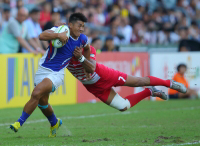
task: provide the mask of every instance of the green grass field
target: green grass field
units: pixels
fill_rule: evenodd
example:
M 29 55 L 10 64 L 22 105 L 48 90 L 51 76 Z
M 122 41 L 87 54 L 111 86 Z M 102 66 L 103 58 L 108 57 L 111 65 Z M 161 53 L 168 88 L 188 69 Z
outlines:
M 134 107 L 125 112 L 120 112 L 102 103 L 90 103 L 61 106 L 53 106 L 56 115 L 63 120 L 63 124 L 59 130 L 56 138 L 48 138 L 49 130 L 49 124 L 38 108 L 21 128 L 16 134 L 8 128 L 10 123 L 16 121 L 21 114 L 23 108 L 3 109 L 0 110 L 0 145 L 5 146 L 9 145 L 12 146 L 58 146 L 86 146 L 90 145 L 95 146 L 122 146 L 135 145 L 139 146 L 158 145 L 168 146 L 185 145 L 200 145 L 200 100 L 181 100 L 177 101 L 157 102 L 147 101 L 143 101 Z

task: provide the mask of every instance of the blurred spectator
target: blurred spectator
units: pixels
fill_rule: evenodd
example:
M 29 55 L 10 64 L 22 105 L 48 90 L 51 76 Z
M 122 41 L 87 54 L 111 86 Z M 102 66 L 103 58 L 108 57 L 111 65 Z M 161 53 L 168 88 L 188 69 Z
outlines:
M 33 41 L 29 38 L 27 31 L 25 31 L 25 26 L 22 22 L 27 18 L 28 14 L 28 10 L 22 7 L 22 8 L 19 9 L 18 12 L 16 19 L 14 18 L 13 18 L 9 20 L 7 25 L 5 29 L 3 30 L 2 35 L 0 38 L 0 53 L 17 53 L 19 49 L 19 44 L 25 48 L 30 52 L 37 54 L 37 52 L 36 51 L 31 49 L 31 48 L 24 38 L 26 38 L 30 41 L 29 42 Z
M 16 17 L 17 13 L 19 8 L 24 7 L 24 1 L 22 0 L 17 0 L 17 2 L 16 7 L 12 8 L 11 11 L 11 15 L 12 17 Z
M 107 36 L 105 42 L 105 44 L 101 51 L 105 51 L 109 52 L 118 51 L 118 46 L 117 48 L 114 44 L 113 37 L 111 36 Z
M 130 44 L 132 32 L 132 28 L 129 24 L 129 20 L 127 16 L 126 15 L 129 15 L 127 14 L 124 15 L 126 16 L 122 16 L 121 19 L 121 25 L 118 29 L 118 32 L 121 32 L 124 38 L 121 42 L 121 44 L 126 45 Z
M 200 32 L 200 31 L 199 31 L 197 23 L 194 21 L 192 21 L 191 26 L 188 31 L 189 31 L 189 38 L 192 39 L 199 41 L 200 41 L 200 34 L 199 36 Z
M 94 18 L 95 20 L 95 24 L 103 26 L 104 25 L 106 20 L 104 14 L 103 15 L 103 10 L 101 5 L 100 4 L 97 8 L 97 12 L 94 17 L 96 18 Z
M 158 36 L 157 30 L 156 32 L 157 28 L 157 27 L 154 21 L 150 21 L 147 25 L 147 30 L 144 34 L 143 43 L 145 44 L 149 44 L 153 45 L 151 44 L 155 45 L 157 43 L 158 39 L 157 34 Z
M 52 4 L 53 2 L 53 12 L 59 12 L 63 11 L 61 4 L 60 6 L 60 1 L 58 0 L 53 0 Z
M 146 28 L 144 26 L 144 22 L 140 20 L 134 24 L 131 38 L 131 43 L 141 43 L 144 37 L 145 31 L 146 33 Z
M 190 88 L 189 87 L 188 81 L 186 80 L 184 76 L 187 70 L 187 66 L 184 64 L 179 64 L 177 68 L 177 73 L 174 75 L 173 80 L 180 83 L 184 84 L 187 88 L 187 92 L 184 94 L 172 89 L 169 89 L 169 98 L 172 99 L 176 99 L 191 98 L 197 98 L 198 96 L 197 92 L 194 90 Z
M 39 23 L 40 13 L 40 9 L 36 7 L 31 10 L 29 15 L 30 17 L 24 22 L 26 26 L 29 36 L 29 38 L 33 40 L 34 44 L 30 44 L 33 46 L 35 45 L 36 46 L 36 50 L 39 52 L 43 53 L 44 55 L 44 51 L 41 43 L 42 42 L 45 48 L 49 47 L 48 46 L 48 43 L 46 41 L 42 41 L 40 43 L 39 36 L 41 32 L 42 34 L 42 30 Z M 27 53 L 27 50 L 23 48 L 22 47 L 22 52 Z
M 11 8 L 7 7 L 3 9 L 2 18 L 2 20 L 0 22 L 0 34 L 4 28 L 5 30 L 5 28 L 7 25 L 10 18 L 10 9 Z
M 179 50 L 180 52 L 191 51 L 200 51 L 200 42 L 199 42 L 195 40 L 192 40 L 184 39 L 180 41 L 179 46 Z
M 136 43 L 148 45 L 153 45 L 162 44 L 160 45 L 176 44 L 185 40 L 200 41 L 200 34 L 199 30 L 200 24 L 200 0 L 131 0 L 72 0 L 74 1 L 66 0 L 3 0 L 3 3 L 11 7 L 11 16 L 16 16 L 17 12 L 17 9 L 23 6 L 29 8 L 33 7 L 30 5 L 36 5 L 43 8 L 40 17 L 40 24 L 43 30 L 45 25 L 49 26 L 53 24 L 56 18 L 60 17 L 60 21 L 68 24 L 68 18 L 72 12 L 80 12 L 84 14 L 88 19 L 88 24 L 86 24 L 87 29 L 85 31 L 90 38 L 89 39 L 91 40 L 97 36 L 103 39 L 108 35 L 112 35 L 113 37 L 114 45 L 128 45 L 131 43 Z M 190 47 L 186 47 L 186 50 L 194 50 Z M 52 20 L 51 15 L 52 10 L 59 13 L 52 13 Z M 41 6 L 41 1 L 43 3 Z M 46 25 L 47 21 L 49 23 Z M 57 14 L 60 13 L 60 16 Z
M 120 17 L 119 15 L 115 15 L 117 16 L 113 16 L 110 20 L 110 27 L 117 27 L 118 28 L 119 27 L 121 22 Z
M 98 37 L 97 37 L 93 39 L 91 43 L 91 47 L 92 45 L 96 50 L 97 53 L 100 53 L 101 51 L 102 46 L 102 42 L 100 38 Z
M 52 11 L 51 16 L 51 20 L 46 23 L 43 30 L 52 29 L 50 28 L 54 27 L 57 22 L 60 22 L 60 18 L 61 20 L 59 11 Z
M 66 23 L 67 25 L 68 23 L 69 18 L 72 13 L 72 11 L 70 10 L 66 10 L 65 12 L 65 16 L 61 21 Z
M 43 29 L 44 27 L 44 26 L 47 22 L 51 20 L 51 9 L 52 11 L 51 3 L 47 2 L 46 1 L 43 5 L 43 9 L 41 13 L 40 14 L 40 24 Z
M 179 35 L 181 40 L 184 39 L 188 39 L 189 38 L 188 33 L 188 27 L 180 27 L 178 33 L 179 31 Z
M 120 37 L 122 39 L 124 39 L 124 36 L 120 35 L 118 35 L 117 31 L 117 27 L 111 27 L 110 34 L 112 35 L 114 43 L 115 46 L 119 46 L 121 43 Z

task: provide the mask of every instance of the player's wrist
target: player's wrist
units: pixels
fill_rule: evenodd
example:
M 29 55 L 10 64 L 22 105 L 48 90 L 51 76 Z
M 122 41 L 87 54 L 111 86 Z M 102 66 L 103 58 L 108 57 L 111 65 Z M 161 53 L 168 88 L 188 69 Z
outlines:
M 85 61 L 85 57 L 83 55 L 77 60 L 82 63 L 83 62 Z

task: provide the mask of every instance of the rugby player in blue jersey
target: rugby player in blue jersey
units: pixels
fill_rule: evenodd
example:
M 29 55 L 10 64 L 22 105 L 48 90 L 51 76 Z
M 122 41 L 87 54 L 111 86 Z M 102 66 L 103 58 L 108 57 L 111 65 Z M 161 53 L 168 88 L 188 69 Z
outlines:
M 63 120 L 56 118 L 56 117 L 52 109 L 48 103 L 49 94 L 57 89 L 61 85 L 64 80 L 64 70 L 68 65 L 70 60 L 73 56 L 73 53 L 76 47 L 83 47 L 84 51 L 83 56 L 80 57 L 79 60 L 85 68 L 86 73 L 93 73 L 96 68 L 91 68 L 92 64 L 89 60 L 90 58 L 90 47 L 88 43 L 88 39 L 86 35 L 82 34 L 84 30 L 84 25 L 86 21 L 87 23 L 87 18 L 83 14 L 79 13 L 74 13 L 70 16 L 68 25 L 70 29 L 70 38 L 66 37 L 66 32 L 60 33 L 54 33 L 56 27 L 54 27 L 41 33 L 39 37 L 41 41 L 42 40 L 48 41 L 58 39 L 65 45 L 60 48 L 54 48 L 50 42 L 50 44 L 46 52 L 39 62 L 39 66 L 37 71 L 35 75 L 34 82 L 35 87 L 31 95 L 30 99 L 25 105 L 21 116 L 15 123 L 10 125 L 10 128 L 16 133 L 19 129 L 36 108 L 38 106 L 49 121 L 51 125 L 50 128 L 50 133 L 49 137 L 55 137 L 57 129 L 61 126 Z

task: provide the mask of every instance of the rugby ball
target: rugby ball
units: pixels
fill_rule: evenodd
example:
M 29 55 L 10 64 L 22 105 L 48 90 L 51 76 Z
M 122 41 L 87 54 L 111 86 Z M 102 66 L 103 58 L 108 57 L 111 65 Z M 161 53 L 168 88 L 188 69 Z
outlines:
M 54 33 L 61 33 L 67 31 L 66 35 L 69 39 L 70 33 L 69 27 L 65 25 L 62 25 L 60 26 L 56 29 Z M 65 45 L 66 44 L 62 44 L 62 42 L 58 39 L 53 40 L 51 42 L 53 47 L 58 48 L 59 48 Z

